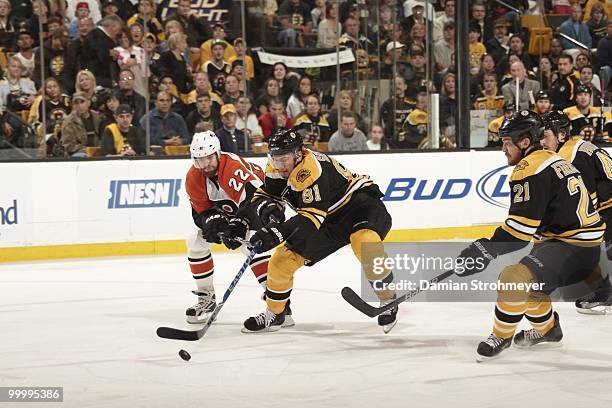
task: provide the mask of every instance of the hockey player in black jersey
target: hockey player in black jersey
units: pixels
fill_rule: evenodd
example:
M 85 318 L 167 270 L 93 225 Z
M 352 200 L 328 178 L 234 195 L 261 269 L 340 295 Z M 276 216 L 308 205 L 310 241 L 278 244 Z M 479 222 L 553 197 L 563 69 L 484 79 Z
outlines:
M 282 131 L 272 136 L 269 141 L 269 160 L 266 170 L 264 185 L 257 190 L 251 202 L 251 217 L 257 216 L 265 226 L 254 234 L 250 240 L 252 244 L 259 243 L 264 251 L 277 247 L 268 264 L 267 287 L 266 291 L 267 309 L 258 315 L 248 318 L 244 323 L 243 332 L 262 332 L 279 330 L 284 320 L 285 307 L 289 300 L 293 285 L 293 276 L 302 265 L 310 266 L 349 244 L 364 267 L 368 279 L 389 282 L 393 279 L 391 271 L 375 275 L 371 269 L 374 257 L 384 256 L 382 241 L 391 228 L 391 218 L 380 198 L 384 195 L 368 176 L 353 173 L 333 158 L 304 147 L 300 135 L 292 129 Z M 280 201 L 286 202 L 297 212 L 295 216 L 281 223 L 272 221 L 270 215 L 280 211 Z M 396 324 L 397 307 L 378 317 L 378 322 L 386 333 Z M 395 298 L 394 290 L 376 291 L 382 305 L 389 302 Z
M 580 172 L 594 206 L 606 224 L 606 230 L 604 237 L 608 259 L 612 261 L 612 160 L 609 154 L 603 149 L 577 136 L 570 136 L 570 120 L 563 111 L 552 111 L 543 116 L 544 130 L 541 143 L 544 148 L 556 152 L 562 157 L 573 164 Z M 609 263 L 605 265 L 600 265 L 594 273 L 594 292 L 586 297 L 577 300 L 576 305 L 578 312 L 588 314 L 604 314 L 612 309 L 612 288 L 609 277 Z
M 474 268 L 456 271 L 457 275 L 465 276 L 483 271 L 493 259 L 501 255 L 523 248 L 535 237 L 535 244 L 529 255 L 522 258 L 518 264 L 505 267 L 499 275 L 499 282 L 509 287 L 498 291 L 493 330 L 489 337 L 477 346 L 477 362 L 496 357 L 514 341 L 516 347 L 527 347 L 542 343 L 559 343 L 563 337 L 557 313 L 553 311 L 549 294 L 559 287 L 566 286 L 583 280 L 590 275 L 599 261 L 599 252 L 605 226 L 593 206 L 580 174 L 573 165 L 551 151 L 541 149 L 539 142 L 543 129 L 542 121 L 537 113 L 523 109 L 505 120 L 500 129 L 502 148 L 509 165 L 515 166 L 510 180 L 511 202 L 508 216 L 505 222 L 496 229 L 491 239 L 482 238 L 474 242 L 460 254 L 460 258 L 483 261 L 474 263 Z M 534 328 L 515 334 L 516 328 L 524 315 Z M 542 287 L 537 291 L 521 290 L 521 283 L 539 283 Z

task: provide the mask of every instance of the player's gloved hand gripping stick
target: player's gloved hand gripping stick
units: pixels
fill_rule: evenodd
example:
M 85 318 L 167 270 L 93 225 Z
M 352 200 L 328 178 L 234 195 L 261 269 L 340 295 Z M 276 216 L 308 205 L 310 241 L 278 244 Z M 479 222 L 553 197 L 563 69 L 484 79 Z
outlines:
M 252 247 L 250 252 L 237 274 L 225 292 L 222 300 L 215 308 L 202 328 L 195 330 L 183 330 L 167 327 L 159 327 L 157 330 L 157 335 L 162 338 L 178 340 L 192 341 L 196 341 L 202 338 L 206 333 L 234 289 L 245 271 L 249 266 L 254 257 L 260 250 L 259 246 L 256 245 Z

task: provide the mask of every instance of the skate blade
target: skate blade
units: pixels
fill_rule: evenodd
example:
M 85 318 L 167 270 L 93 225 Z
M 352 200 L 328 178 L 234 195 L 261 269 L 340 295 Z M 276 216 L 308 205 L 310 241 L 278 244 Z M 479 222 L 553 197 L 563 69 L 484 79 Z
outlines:
M 394 328 L 397 323 L 397 320 L 394 321 L 394 322 L 388 325 L 383 325 L 382 328 L 384 333 L 387 334 Z
M 544 342 L 533 345 L 520 345 L 516 343 L 513 343 L 513 346 L 517 348 L 522 350 L 535 349 L 553 349 L 561 347 L 563 345 L 563 341 L 561 340 L 557 342 Z
M 477 353 L 475 359 L 476 362 L 478 363 L 482 363 L 491 361 L 499 358 L 500 356 L 501 358 L 501 351 L 500 353 L 496 355 L 491 357 L 485 356 L 483 356 Z
M 295 323 L 292 317 L 293 316 L 285 316 L 285 320 L 281 325 L 282 328 L 292 327 L 295 326 Z
M 581 314 L 592 315 L 602 315 L 611 314 L 612 312 L 612 306 L 596 306 L 592 308 L 576 308 L 577 312 Z
M 248 330 L 247 328 L 243 327 L 241 330 L 242 333 L 249 334 L 261 334 L 279 331 L 280 330 L 282 326 L 271 326 L 269 327 L 261 330 L 255 331 Z
M 186 316 L 186 319 L 187 323 L 192 324 L 203 324 L 207 323 L 211 314 L 212 313 L 205 313 L 198 316 Z M 216 322 L 216 317 L 215 320 Z

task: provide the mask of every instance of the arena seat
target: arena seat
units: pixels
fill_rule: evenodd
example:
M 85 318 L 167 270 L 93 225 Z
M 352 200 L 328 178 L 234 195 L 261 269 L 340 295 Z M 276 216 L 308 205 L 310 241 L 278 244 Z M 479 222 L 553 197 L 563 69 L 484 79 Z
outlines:
M 102 151 L 101 147 L 86 147 L 86 151 L 87 157 L 92 157 L 101 156 Z
M 528 54 L 533 55 L 548 54 L 550 50 L 550 44 L 552 39 L 553 33 L 551 27 L 534 28 L 529 29 L 530 34 L 529 39 L 528 50 Z
M 547 25 L 542 15 L 540 14 L 531 15 L 527 15 L 523 14 L 525 15 L 521 15 L 521 26 L 528 29 L 546 27 Z
M 190 156 L 189 145 L 181 145 L 179 146 L 165 146 L 164 149 L 165 154 L 171 156 Z
M 314 146 L 317 151 L 322 152 L 327 152 L 328 150 L 328 142 L 315 142 L 315 144 Z
M 258 154 L 259 153 L 268 153 L 268 147 L 267 143 L 257 143 L 255 144 L 251 144 L 251 152 L 254 153 Z

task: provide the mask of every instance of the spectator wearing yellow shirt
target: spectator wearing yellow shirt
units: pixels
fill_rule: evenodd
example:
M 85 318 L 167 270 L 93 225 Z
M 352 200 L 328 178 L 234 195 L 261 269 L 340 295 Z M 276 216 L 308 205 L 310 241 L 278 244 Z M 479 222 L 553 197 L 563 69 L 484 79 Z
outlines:
M 483 43 L 479 42 L 480 32 L 480 27 L 477 23 L 473 22 L 469 24 L 469 49 L 470 71 L 471 74 L 474 75 L 478 74 L 482 57 L 486 52 L 486 48 Z
M 584 10 L 583 21 L 586 22 L 591 19 L 591 14 L 593 6 L 598 3 L 602 5 L 606 13 L 609 17 L 612 16 L 612 1 L 608 0 L 587 0 L 584 6 Z
M 156 8 L 154 0 L 140 0 L 138 4 L 138 12 L 128 19 L 127 26 L 130 27 L 139 22 L 144 28 L 146 20 L 146 25 L 149 32 L 153 33 L 160 42 L 165 40 L 165 34 L 161 22 L 156 17 Z
M 226 59 L 229 65 L 233 65 L 234 60 L 244 60 L 246 63 L 246 71 L 248 79 L 251 80 L 255 77 L 254 67 L 254 63 L 252 57 L 246 55 L 246 44 L 242 38 L 238 37 L 234 42 L 233 45 L 236 55 Z
M 223 24 L 218 22 L 213 27 L 213 38 L 206 41 L 200 46 L 200 64 L 202 65 L 208 61 L 212 59 L 212 51 L 211 49 L 214 41 L 215 44 L 221 41 L 225 44 L 225 49 L 223 57 L 224 61 L 228 61 L 231 57 L 235 57 L 237 55 L 235 49 L 231 44 L 227 42 L 225 30 Z
M 493 73 L 485 73 L 482 78 L 481 91 L 476 97 L 473 105 L 475 110 L 502 110 L 504 105 L 504 96 L 498 93 L 498 89 L 496 75 Z

